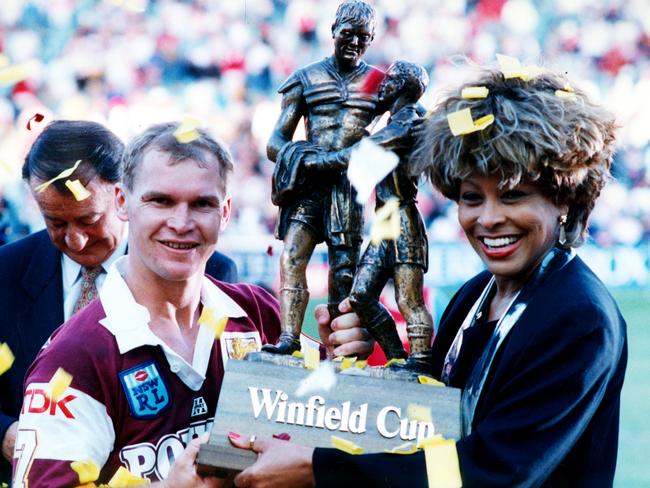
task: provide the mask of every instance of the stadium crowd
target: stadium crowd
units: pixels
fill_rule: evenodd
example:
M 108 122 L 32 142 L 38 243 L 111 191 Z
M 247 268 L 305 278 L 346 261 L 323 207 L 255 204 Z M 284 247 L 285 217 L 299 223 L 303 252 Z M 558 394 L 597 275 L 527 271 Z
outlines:
M 0 16 L 0 245 L 42 227 L 39 213 L 20 182 L 20 170 L 24 156 L 42 126 L 54 118 L 87 119 L 103 123 L 126 141 L 152 123 L 180 119 L 187 113 L 202 120 L 205 127 L 228 145 L 236 162 L 233 190 L 233 218 L 220 246 L 225 252 L 253 239 L 264 248 L 271 244 L 277 209 L 270 202 L 271 163 L 266 159 L 265 146 L 280 108 L 276 89 L 292 71 L 331 53 L 331 21 L 337 0 L 3 0 Z M 569 78 L 617 115 L 621 128 L 613 172 L 616 179 L 605 190 L 592 216 L 591 234 L 597 245 L 635 245 L 650 241 L 650 43 L 650 14 L 645 0 L 452 0 L 375 0 L 380 20 L 376 36 L 365 60 L 382 68 L 399 58 L 423 64 L 430 74 L 431 84 L 422 101 L 429 108 L 435 103 L 436 95 L 465 76 L 469 63 L 493 64 L 497 53 L 506 53 L 524 61 L 568 72 Z M 461 239 L 454 207 L 423 184 L 418 201 L 432 241 L 453 242 Z M 27 65 L 29 76 L 15 83 L 2 81 L 2 68 Z M 27 121 L 36 113 L 44 114 L 44 120 L 26 129 Z

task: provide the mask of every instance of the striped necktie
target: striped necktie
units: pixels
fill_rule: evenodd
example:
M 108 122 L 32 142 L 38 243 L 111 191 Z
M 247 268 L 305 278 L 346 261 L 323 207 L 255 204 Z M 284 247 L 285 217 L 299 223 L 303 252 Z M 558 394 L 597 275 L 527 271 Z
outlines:
M 93 299 L 97 297 L 96 279 L 102 271 L 101 265 L 94 268 L 90 268 L 82 267 L 82 278 L 81 291 L 73 309 L 73 315 L 90 303 Z

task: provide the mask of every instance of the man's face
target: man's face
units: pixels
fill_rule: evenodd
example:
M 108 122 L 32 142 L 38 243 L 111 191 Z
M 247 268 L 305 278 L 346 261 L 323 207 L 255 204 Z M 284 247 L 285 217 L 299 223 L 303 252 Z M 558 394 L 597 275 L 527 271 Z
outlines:
M 378 92 L 378 98 L 380 102 L 389 104 L 392 103 L 399 93 L 402 84 L 399 79 L 397 74 L 389 70 L 386 74 L 379 87 Z
M 214 156 L 209 155 L 208 163 L 200 165 L 192 159 L 170 164 L 168 154 L 157 149 L 150 149 L 145 154 L 135 174 L 132 191 L 118 185 L 116 192 L 119 217 L 129 221 L 129 273 L 134 272 L 137 278 L 150 282 L 170 281 L 174 282 L 185 281 L 204 272 L 206 263 L 213 252 L 221 229 L 227 222 L 230 212 L 230 200 L 222 195 L 218 164 Z
M 374 36 L 372 25 L 370 22 L 357 25 L 350 22 L 344 22 L 333 27 L 334 48 L 334 55 L 340 67 L 347 68 L 352 68 L 357 66 L 361 58 L 372 41 Z
M 60 193 L 52 184 L 43 192 L 34 191 L 36 187 L 44 182 L 32 176 L 29 181 L 30 188 L 44 218 L 48 233 L 55 247 L 73 260 L 85 267 L 96 267 L 108 259 L 117 247 L 123 234 L 124 225 L 117 215 L 114 203 L 115 185 L 97 176 L 86 185 L 86 189 L 91 192 L 91 196 L 78 202 L 70 192 Z

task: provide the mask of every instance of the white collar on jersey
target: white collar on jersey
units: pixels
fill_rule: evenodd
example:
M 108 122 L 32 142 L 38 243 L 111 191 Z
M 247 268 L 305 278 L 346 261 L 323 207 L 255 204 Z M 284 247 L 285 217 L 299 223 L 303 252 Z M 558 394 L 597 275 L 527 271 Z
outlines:
M 214 339 L 214 333 L 206 327 L 201 327 L 197 339 L 192 364 L 188 363 L 174 351 L 149 328 L 150 315 L 147 309 L 136 302 L 123 277 L 126 271 L 128 256 L 122 256 L 111 265 L 105 282 L 99 294 L 106 317 L 99 322 L 114 335 L 120 352 L 124 354 L 135 348 L 145 345 L 160 346 L 165 354 L 171 371 L 176 374 L 190 388 L 195 391 L 199 390 L 204 380 Z M 247 316 L 246 312 L 231 298 L 217 287 L 212 281 L 204 276 L 201 291 L 201 302 L 206 306 L 212 308 L 217 316 L 234 318 Z

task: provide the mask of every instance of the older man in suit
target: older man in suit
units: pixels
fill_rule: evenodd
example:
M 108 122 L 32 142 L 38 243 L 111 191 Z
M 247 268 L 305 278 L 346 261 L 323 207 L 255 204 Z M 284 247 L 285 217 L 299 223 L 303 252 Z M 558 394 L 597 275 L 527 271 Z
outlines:
M 37 138 L 25 160 L 23 175 L 43 215 L 47 229 L 0 248 L 0 341 L 8 344 L 16 358 L 12 368 L 0 377 L 0 434 L 3 457 L 0 461 L 0 480 L 9 481 L 18 417 L 21 408 L 24 374 L 39 350 L 54 330 L 95 297 L 105 278 L 109 265 L 127 251 L 127 228 L 117 216 L 114 203 L 115 185 L 120 177 L 120 163 L 125 146 L 114 134 L 99 124 L 83 121 L 53 121 Z M 208 262 L 206 272 L 219 280 L 233 282 L 238 279 L 235 262 L 216 251 Z M 65 183 L 69 180 L 78 180 L 92 196 L 79 201 Z M 38 187 L 78 161 L 81 161 L 69 179 L 60 179 L 44 189 Z

